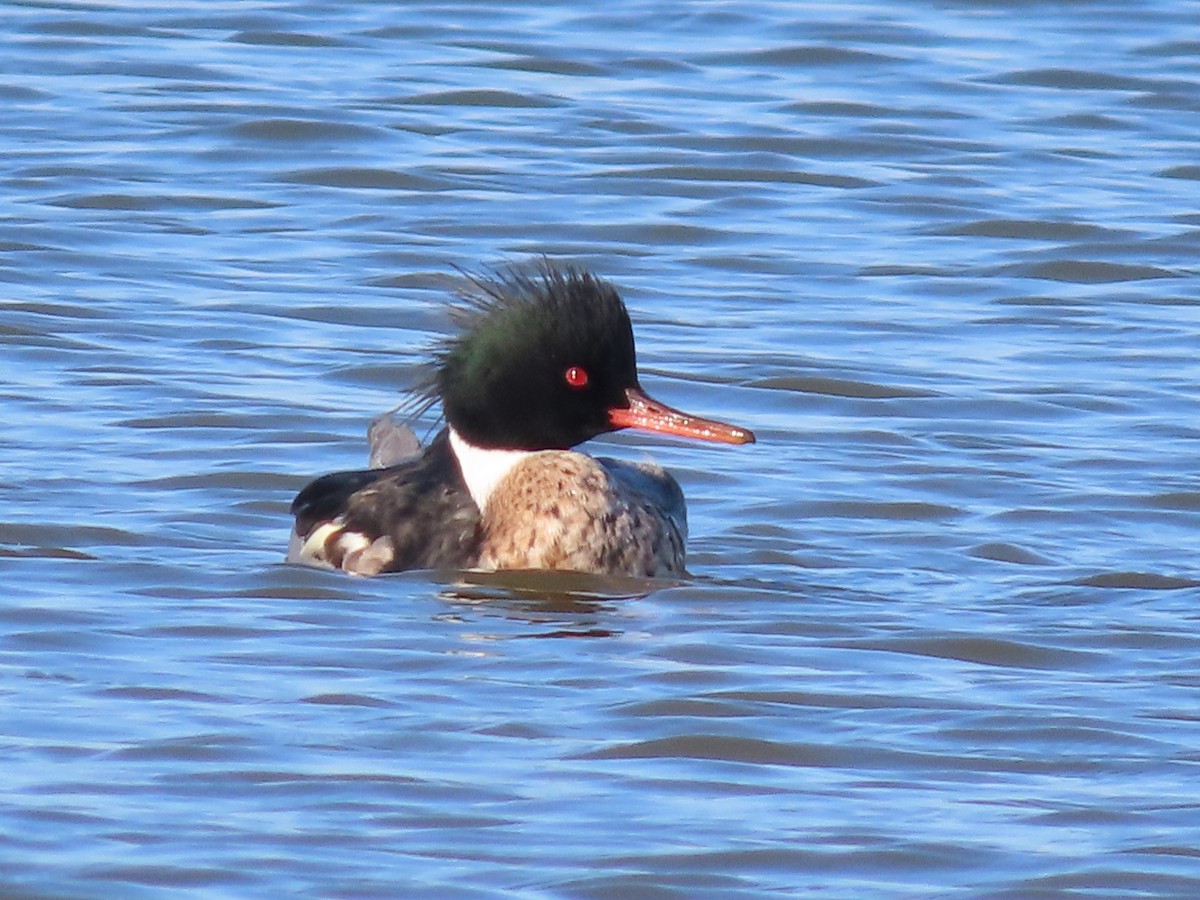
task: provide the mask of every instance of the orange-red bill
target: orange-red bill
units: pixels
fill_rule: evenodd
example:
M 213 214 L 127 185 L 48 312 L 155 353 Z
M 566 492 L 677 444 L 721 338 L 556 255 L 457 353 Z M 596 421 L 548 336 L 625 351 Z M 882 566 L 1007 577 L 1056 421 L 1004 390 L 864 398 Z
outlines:
M 755 436 L 751 431 L 722 422 L 697 417 L 672 408 L 653 399 L 637 388 L 630 388 L 625 392 L 629 407 L 609 409 L 609 420 L 615 428 L 633 428 L 694 439 L 738 445 L 755 442 Z

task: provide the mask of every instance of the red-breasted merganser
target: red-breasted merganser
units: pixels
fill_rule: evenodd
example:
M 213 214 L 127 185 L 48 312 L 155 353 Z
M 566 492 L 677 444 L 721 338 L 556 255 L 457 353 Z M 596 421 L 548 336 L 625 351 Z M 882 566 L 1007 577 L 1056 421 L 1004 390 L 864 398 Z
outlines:
M 753 443 L 751 431 L 680 412 L 651 399 L 639 385 L 631 323 L 623 301 L 610 283 L 578 269 L 544 263 L 532 270 L 509 269 L 485 276 L 469 276 L 472 286 L 457 312 L 463 329 L 436 349 L 432 374 L 420 395 L 428 406 L 441 400 L 447 426 L 417 456 L 389 467 L 324 475 L 303 489 L 290 507 L 296 521 L 288 561 L 333 567 L 364 575 L 424 568 L 547 569 L 653 577 L 683 574 L 687 525 L 682 493 L 674 478 L 658 466 L 599 459 L 569 449 L 600 434 L 628 427 L 729 444 Z

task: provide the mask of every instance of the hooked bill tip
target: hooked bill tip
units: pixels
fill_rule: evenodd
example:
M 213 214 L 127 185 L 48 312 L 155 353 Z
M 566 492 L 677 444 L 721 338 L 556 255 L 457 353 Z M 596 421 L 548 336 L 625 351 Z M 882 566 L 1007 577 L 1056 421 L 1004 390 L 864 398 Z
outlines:
M 655 400 L 637 388 L 631 388 L 625 392 L 630 406 L 608 410 L 610 422 L 616 428 L 632 428 L 699 440 L 737 445 L 753 443 L 757 440 L 750 430 L 715 420 L 698 417 L 672 408 Z

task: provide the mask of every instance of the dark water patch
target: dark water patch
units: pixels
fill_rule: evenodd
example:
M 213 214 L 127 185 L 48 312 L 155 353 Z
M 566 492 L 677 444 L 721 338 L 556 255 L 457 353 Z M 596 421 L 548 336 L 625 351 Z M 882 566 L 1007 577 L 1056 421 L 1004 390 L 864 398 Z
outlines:
M 250 740 L 217 733 L 201 733 L 195 735 L 159 740 L 134 741 L 119 749 L 111 751 L 106 755 L 114 759 L 129 760 L 156 760 L 165 761 L 180 760 L 212 762 L 221 762 L 245 757 L 251 745 Z
M 4 324 L 0 326 L 0 337 L 7 344 L 36 347 L 66 349 L 87 349 L 90 345 L 80 341 L 75 341 L 55 336 L 47 336 L 39 330 L 15 325 Z
M 749 382 L 749 387 L 859 399 L 912 399 L 936 396 L 933 392 L 904 387 L 866 382 L 817 376 L 780 376 Z
M 811 692 L 800 690 L 774 689 L 758 690 L 736 690 L 712 692 L 706 697 L 732 703 L 738 708 L 746 704 L 777 714 L 789 714 L 789 710 L 794 707 L 821 709 L 884 710 L 904 709 L 959 710 L 964 708 L 961 704 L 941 698 L 913 696 L 898 697 L 894 694 L 857 692 L 842 694 Z
M 227 81 L 227 73 L 220 68 L 181 62 L 162 62 L 124 59 L 115 61 L 106 60 L 81 65 L 76 73 L 83 77 L 100 76 L 112 76 L 124 79 L 143 79 L 149 81 L 180 82 L 193 82 L 213 84 L 221 84 Z M 172 85 L 175 89 L 180 86 Z
M 1103 131 L 1107 130 L 1116 131 L 1123 131 L 1136 130 L 1137 124 L 1115 116 L 1096 114 L 1070 114 L 1047 118 L 1044 122 L 1046 126 L 1067 128 L 1084 132 Z
M 318 694 L 303 698 L 300 702 L 321 705 L 326 705 L 350 707 L 379 708 L 391 708 L 393 704 L 378 698 L 364 695 L 354 694 L 334 693 L 336 694 Z
M 860 189 L 874 186 L 876 182 L 860 177 L 792 169 L 758 168 L 725 168 L 698 165 L 654 166 L 609 170 L 604 177 L 634 179 L 648 183 L 680 181 L 707 185 L 755 183 L 776 184 L 793 184 L 848 189 Z
M 1110 631 L 1092 642 L 1096 646 L 1109 647 L 1142 651 L 1191 651 L 1200 646 L 1200 636 L 1181 631 L 1172 632 L 1160 628 L 1146 627 L 1114 626 Z
M 906 521 L 948 521 L 968 515 L 966 511 L 957 507 L 918 501 L 909 502 L 837 501 L 789 501 L 773 507 L 777 514 L 804 519 L 819 518 L 840 518 Z
M 146 537 L 119 528 L 70 522 L 65 524 L 0 522 L 0 543 L 29 547 L 69 548 L 81 546 L 91 547 L 104 546 L 140 546 L 149 543 Z
M 1081 586 L 1114 589 L 1169 591 L 1200 587 L 1200 580 L 1184 577 L 1165 575 L 1149 572 L 1123 571 L 1125 572 L 1105 572 L 1079 579 L 1072 583 Z
M 578 759 L 614 761 L 643 760 L 702 761 L 726 764 L 812 769 L 849 769 L 859 772 L 882 770 L 901 772 L 937 771 L 953 781 L 975 777 L 982 773 L 1063 773 L 1078 769 L 1078 763 L 1070 757 L 1056 758 L 1022 756 L 994 748 L 986 755 L 962 756 L 917 753 L 854 743 L 848 746 L 775 741 L 710 733 L 695 733 L 613 745 L 580 755 Z M 1089 761 L 1088 770 L 1120 770 L 1121 764 L 1098 758 Z
M 733 65 L 759 67 L 851 66 L 893 64 L 904 62 L 902 58 L 873 51 L 826 45 L 795 45 L 785 47 L 700 54 L 694 58 L 694 62 L 707 66 L 718 66 Z
M 147 37 L 153 33 L 149 27 L 141 24 L 105 22 L 93 17 L 76 19 L 46 19 L 32 24 L 29 28 L 31 33 L 66 36 L 91 37 Z
M 620 710 L 621 714 L 634 717 L 699 719 L 712 718 L 743 717 L 746 713 L 735 704 L 729 704 L 702 699 L 684 698 L 669 698 L 665 699 L 646 701 L 625 707 Z
M 362 38 L 383 41 L 425 40 L 436 39 L 440 41 L 447 39 L 445 28 L 445 23 L 423 23 L 415 22 L 407 24 L 386 25 L 364 29 L 356 33 Z
M 146 630 L 146 635 L 168 638 L 196 639 L 205 641 L 258 640 L 273 637 L 277 633 L 271 629 L 209 624 L 205 625 L 173 625 L 150 628 Z M 147 591 L 138 592 L 147 597 L 168 597 L 176 596 L 172 591 Z M 298 595 L 295 599 L 321 599 L 320 595 L 306 595 L 302 597 Z M 328 599 L 338 599 L 338 595 L 330 591 Z
M 403 304 L 380 306 L 357 306 L 353 304 L 297 306 L 282 309 L 264 310 L 264 314 L 274 318 L 293 319 L 327 324 L 377 328 L 421 327 L 429 325 L 429 314 L 427 309 L 414 309 Z M 419 347 L 428 343 L 428 336 L 422 336 L 416 343 Z
M 1195 112 L 1200 110 L 1200 100 L 1194 90 L 1152 92 L 1138 95 L 1128 99 L 1127 105 L 1134 108 L 1155 111 L 1164 110 L 1178 112 Z
M 110 884 L 175 889 L 193 889 L 229 887 L 251 883 L 254 879 L 249 874 L 232 871 L 219 867 L 207 867 L 176 865 L 147 865 L 97 866 L 84 867 L 82 876 L 98 884 Z
M 562 105 L 562 101 L 552 97 L 541 95 L 532 95 L 505 90 L 483 89 L 440 91 L 395 98 L 389 101 L 398 104 L 417 106 L 460 107 L 475 107 L 505 109 L 551 109 Z
M 57 318 L 94 320 L 92 319 L 107 320 L 117 318 L 115 311 L 79 304 L 70 304 L 52 301 L 41 301 L 39 302 L 6 302 L 0 305 L 0 312 L 22 312 Z
M 247 471 L 225 470 L 199 474 L 179 475 L 132 481 L 128 485 L 165 491 L 223 490 L 265 492 L 270 491 L 289 491 L 295 488 L 297 477 L 265 471 Z
M 341 384 L 351 384 L 369 388 L 374 385 L 387 390 L 399 390 L 408 385 L 418 384 L 420 379 L 419 366 L 396 364 L 394 365 L 374 365 L 348 366 L 334 372 L 330 372 L 330 378 Z
M 0 240 L 0 253 L 28 253 L 48 251 L 53 248 L 46 245 L 34 244 L 18 241 Z
M 622 632 L 604 628 L 592 627 L 590 628 L 583 628 L 567 629 L 563 628 L 527 634 L 523 637 L 543 639 L 560 639 L 593 638 L 607 639 L 619 636 Z
M 1159 494 L 1148 497 L 1147 501 L 1150 506 L 1162 509 L 1189 512 L 1200 512 L 1200 491 L 1180 491 Z
M 98 194 L 92 195 L 65 197 L 54 200 L 53 204 L 69 208 L 132 211 L 144 211 L 161 209 L 168 205 L 164 198 L 153 196 L 139 196 L 124 194 Z
M 888 106 L 863 102 L 827 100 L 793 102 L 782 107 L 782 111 L 818 116 L 844 117 L 852 119 L 886 119 L 905 120 L 916 118 L 959 120 L 971 118 L 969 114 L 949 109 L 928 108 L 916 109 L 910 107 Z
M 580 755 L 582 759 L 605 760 L 660 759 L 690 759 L 777 766 L 836 766 L 844 764 L 845 758 L 836 748 L 813 745 L 799 745 L 759 739 L 736 737 L 717 734 L 691 734 L 610 746 Z
M 942 738 L 976 747 L 988 747 L 990 753 L 1001 747 L 1011 750 L 1034 751 L 1047 757 L 1061 758 L 1092 754 L 1097 757 L 1104 756 L 1110 759 L 1133 759 L 1159 756 L 1167 749 L 1163 743 L 1116 731 L 1097 724 L 1095 720 L 1080 719 L 1048 712 L 1043 724 L 1014 729 L 1010 717 L 1000 716 L 972 722 L 968 727 L 943 729 L 938 734 Z
M 687 896 L 706 896 L 710 894 L 741 900 L 750 896 L 755 889 L 752 882 L 744 878 L 718 872 L 686 872 L 680 870 L 687 859 L 681 855 L 678 859 L 661 860 L 664 871 L 648 873 L 643 871 L 651 861 L 638 858 L 614 860 L 613 865 L 631 871 L 617 875 L 591 875 L 581 878 L 571 878 L 554 885 L 556 892 L 563 896 L 588 900 L 600 900 L 612 897 L 626 897 L 649 900 Z M 702 869 L 702 865 L 697 864 L 695 868 Z
M 1179 277 L 1181 273 L 1155 266 L 1127 264 L 1092 260 L 1067 259 L 1055 261 L 1004 267 L 1004 274 L 1020 275 L 1027 277 L 1068 283 L 1089 284 L 1107 284 Z
M 897 144 L 903 143 L 909 153 L 915 153 L 925 149 L 948 147 L 943 140 L 919 133 L 913 129 L 879 125 L 873 129 L 875 136 L 860 134 L 852 138 L 784 134 L 678 137 L 672 143 L 676 146 L 709 153 L 724 151 L 732 161 L 745 160 L 746 165 L 762 166 L 773 162 L 785 172 L 796 158 L 841 161 L 852 159 L 886 158 L 894 155 Z M 967 146 L 956 141 L 955 147 L 963 149 Z
M 1156 173 L 1161 177 L 1190 180 L 1200 180 L 1200 165 L 1188 164 L 1169 167 Z
M 649 245 L 668 243 L 690 246 L 721 245 L 729 243 L 732 236 L 727 232 L 685 224 L 657 224 L 648 226 L 636 226 L 623 229 L 626 236 L 633 242 Z
M 260 419 L 250 414 L 195 411 L 186 413 L 174 413 L 158 416 L 118 420 L 112 424 L 125 428 L 150 430 L 167 429 L 221 429 L 253 431 Z
M 64 547 L 42 546 L 20 547 L 0 547 L 0 557 L 21 558 L 65 559 L 72 560 L 94 560 L 99 557 L 77 550 Z
M 335 48 L 347 46 L 348 42 L 342 39 L 329 36 L 285 31 L 243 30 L 236 33 L 227 38 L 230 42 L 262 46 L 273 46 L 303 48 Z
M 260 210 L 276 208 L 282 204 L 269 201 L 235 197 L 223 197 L 192 195 L 135 195 L 103 193 L 62 197 L 48 202 L 54 205 L 73 209 L 90 210 L 138 211 L 155 211 L 171 209 L 224 210 Z M 202 229 L 196 229 L 189 233 L 201 234 L 205 233 Z
M 998 219 L 994 220 L 982 220 L 936 229 L 930 233 L 945 236 L 971 236 L 1050 241 L 1068 241 L 1104 237 L 1116 239 L 1127 239 L 1132 233 L 1108 229 L 1087 223 L 1078 222 Z
M 519 55 L 513 58 L 494 60 L 476 64 L 488 68 L 559 76 L 596 78 L 613 74 L 612 68 L 578 59 L 552 57 L 533 55 Z
M 672 74 L 692 74 L 701 71 L 700 67 L 688 61 L 663 55 L 648 56 L 640 55 L 630 55 L 621 59 L 621 64 L 624 71 L 628 73 L 634 73 L 643 72 L 651 75 Z
M 1154 844 L 1129 848 L 1126 852 L 1132 854 L 1144 854 L 1159 855 L 1169 857 L 1176 857 L 1182 860 L 1200 859 L 1200 848 L 1184 845 L 1162 844 Z
M 1017 900 L 1021 898 L 1058 897 L 1074 895 L 1097 895 L 1105 893 L 1117 896 L 1188 897 L 1200 890 L 1200 878 L 1184 874 L 1164 874 L 1148 872 L 1143 867 L 1125 868 L 1114 863 L 1106 865 L 1082 865 L 1069 873 L 1016 880 L 1011 888 L 990 892 L 985 895 L 989 900 Z
M 1129 824 L 1135 823 L 1140 816 L 1127 812 L 1119 812 L 1094 806 L 1073 806 L 1069 808 L 1054 810 L 1050 812 L 1034 814 L 1032 818 L 1039 823 L 1066 827 Z
M 863 876 L 874 872 L 873 884 L 906 881 L 916 872 L 964 867 L 968 870 L 985 862 L 993 855 L 987 851 L 964 847 L 960 844 L 901 841 L 875 847 L 871 852 L 861 853 L 846 850 L 842 844 L 850 838 L 846 836 L 826 837 L 826 846 L 803 850 L 798 848 L 709 850 L 664 855 L 639 859 L 640 867 L 666 871 L 686 871 L 710 868 L 717 872 L 773 871 L 803 880 L 805 876 L 796 874 L 826 871 L 849 871 Z M 874 844 L 869 835 L 858 835 L 854 843 Z M 610 865 L 626 867 L 634 860 L 611 860 Z
M 859 274 L 865 277 L 906 277 L 915 276 L 925 278 L 951 278 L 958 274 L 952 270 L 924 264 L 902 265 L 879 264 L 864 267 Z
M 240 140 L 270 143 L 354 143 L 366 140 L 377 140 L 387 138 L 387 132 L 382 129 L 340 122 L 291 118 L 266 118 L 237 124 L 228 129 L 229 135 Z
M 1071 90 L 1115 91 L 1138 92 L 1157 89 L 1165 84 L 1155 79 L 1062 67 L 1045 68 L 1016 71 L 987 79 L 991 83 Z
M 7 650 L 14 653 L 21 653 L 83 657 L 100 654 L 111 655 L 114 644 L 119 643 L 109 634 L 98 634 L 94 629 L 86 628 L 64 630 L 55 626 L 49 629 L 14 631 L 4 635 L 4 643 Z M 61 673 L 54 673 L 56 677 L 61 677 Z
M 228 698 L 223 698 L 212 694 L 181 689 L 145 686 L 126 686 L 128 687 L 108 688 L 101 692 L 103 695 L 115 698 L 151 702 L 165 701 L 178 702 L 215 703 L 225 703 L 230 702 Z
M 1181 57 L 1189 61 L 1200 55 L 1200 40 L 1177 39 L 1158 42 L 1136 48 L 1132 52 L 1136 55 L 1152 57 Z
M 30 86 L 7 83 L 0 83 L 0 99 L 16 103 L 28 103 L 45 101 L 51 97 L 49 93 Z
M 286 174 L 280 179 L 290 183 L 316 185 L 325 187 L 376 190 L 429 192 L 449 190 L 463 186 L 451 180 L 386 169 L 339 167 L 302 170 Z
M 595 575 L 583 573 L 538 571 L 473 572 L 464 573 L 448 586 L 463 591 L 490 589 L 497 591 L 497 596 L 518 599 L 544 600 L 553 607 L 562 601 L 579 600 L 626 599 L 646 596 L 654 591 L 666 589 L 678 583 L 671 579 L 653 579 L 615 575 Z
M 0 608 L 0 622 L 15 626 L 26 626 L 35 625 L 48 628 L 63 627 L 81 627 L 98 626 L 105 620 L 101 614 L 68 608 L 57 608 L 50 606 L 14 605 Z
M 1038 566 L 1053 565 L 1054 561 L 1037 553 L 1021 547 L 1005 543 L 987 543 L 971 548 L 970 555 L 976 558 L 1019 565 L 1029 565 Z
M 1050 670 L 1084 670 L 1101 665 L 1104 660 L 1103 654 L 1051 647 L 1013 640 L 946 633 L 935 637 L 892 638 L 846 643 L 846 648 L 867 649 L 953 660 L 989 667 Z

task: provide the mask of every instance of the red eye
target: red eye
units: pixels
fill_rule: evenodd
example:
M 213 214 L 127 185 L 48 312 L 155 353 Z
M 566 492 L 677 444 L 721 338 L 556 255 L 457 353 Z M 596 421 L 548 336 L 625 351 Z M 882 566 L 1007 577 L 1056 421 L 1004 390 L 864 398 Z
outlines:
M 575 389 L 581 389 L 587 386 L 589 379 L 587 371 L 581 367 L 575 366 L 568 367 L 564 374 L 564 378 L 568 386 Z

